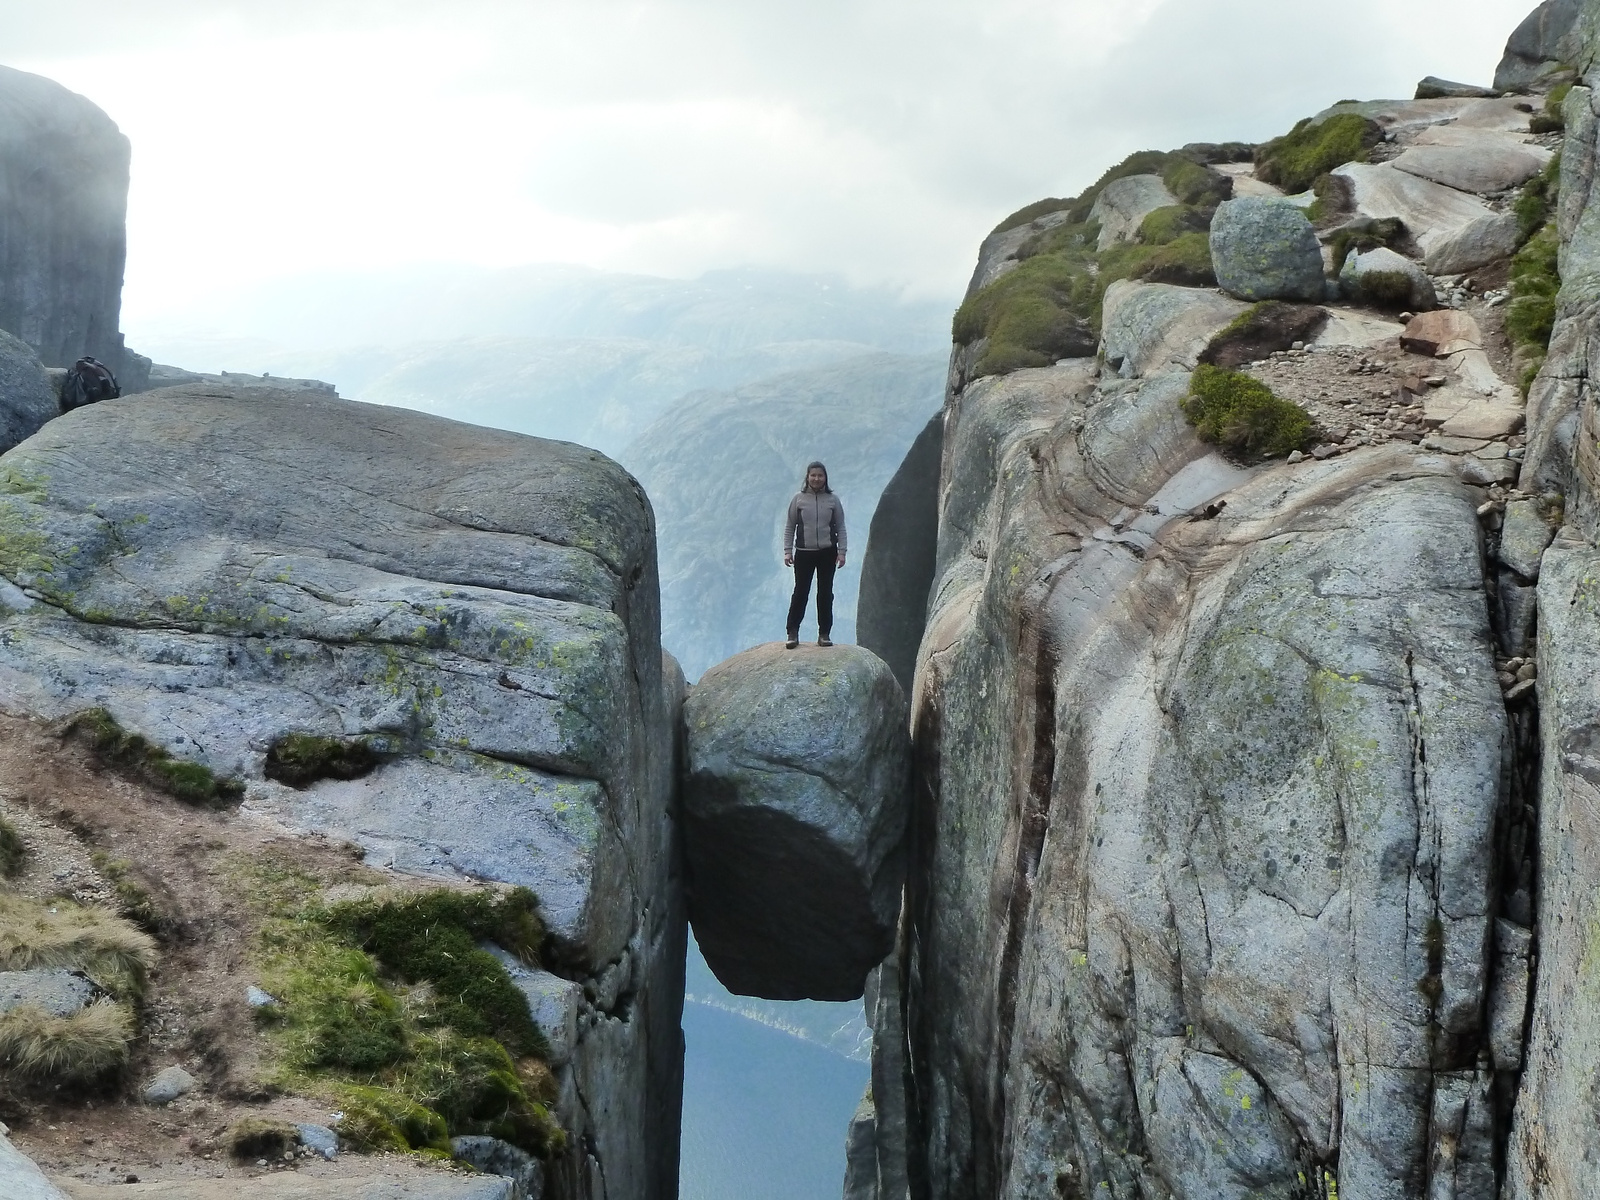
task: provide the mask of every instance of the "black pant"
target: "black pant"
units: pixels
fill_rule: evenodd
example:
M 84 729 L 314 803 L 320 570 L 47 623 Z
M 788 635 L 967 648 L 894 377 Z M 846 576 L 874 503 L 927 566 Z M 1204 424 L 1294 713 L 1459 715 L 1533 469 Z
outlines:
M 813 573 L 817 581 L 817 611 L 820 638 L 827 638 L 831 632 L 833 620 L 833 580 L 837 564 L 837 553 L 834 549 L 820 550 L 802 550 L 794 551 L 795 584 L 788 615 L 787 630 L 790 634 L 797 635 L 808 605 Z

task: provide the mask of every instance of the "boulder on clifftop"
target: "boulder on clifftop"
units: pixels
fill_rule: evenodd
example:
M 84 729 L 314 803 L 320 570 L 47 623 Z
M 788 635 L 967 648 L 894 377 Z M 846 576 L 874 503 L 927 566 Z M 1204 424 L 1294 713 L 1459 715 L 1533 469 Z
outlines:
M 1220 287 L 1237 298 L 1254 301 L 1277 299 L 1318 301 L 1324 298 L 1325 284 L 1320 246 L 1308 217 L 1298 207 L 1277 199 L 1246 197 L 1221 204 L 1211 227 L 1210 246 L 1213 265 Z
M 854 646 L 788 651 L 774 642 L 745 652 L 712 668 L 693 689 L 683 711 L 686 734 L 685 837 L 691 878 L 690 919 L 700 946 L 717 977 L 734 993 L 774 999 L 851 1000 L 862 996 L 867 973 L 889 953 L 900 904 L 909 751 L 905 698 L 889 667 L 868 651 Z
M 57 395 L 45 370 L 32 348 L 0 329 L 0 454 L 32 435 L 60 413 Z

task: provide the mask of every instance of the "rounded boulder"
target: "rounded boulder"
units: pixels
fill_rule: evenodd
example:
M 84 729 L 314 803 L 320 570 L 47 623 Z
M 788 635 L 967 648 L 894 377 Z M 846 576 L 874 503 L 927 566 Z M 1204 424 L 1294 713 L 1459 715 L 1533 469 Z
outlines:
M 1324 299 L 1325 283 L 1321 248 L 1311 223 L 1303 211 L 1285 200 L 1261 197 L 1245 197 L 1221 204 L 1211 226 L 1210 246 L 1214 270 L 1221 288 L 1237 298 L 1252 301 L 1275 299 L 1317 301 Z
M 700 948 L 719 980 L 733 993 L 772 999 L 852 1000 L 862 995 L 867 974 L 892 948 L 903 880 L 909 753 L 906 700 L 888 665 L 857 645 L 789 650 L 774 642 L 744 652 L 712 668 L 692 690 L 685 706 L 685 840 L 690 873 L 690 917 Z
M 1378 247 L 1366 252 L 1352 251 L 1347 257 L 1340 274 L 1341 290 L 1346 299 L 1390 308 L 1429 311 L 1438 307 L 1436 292 L 1431 279 L 1417 264 L 1388 248 Z

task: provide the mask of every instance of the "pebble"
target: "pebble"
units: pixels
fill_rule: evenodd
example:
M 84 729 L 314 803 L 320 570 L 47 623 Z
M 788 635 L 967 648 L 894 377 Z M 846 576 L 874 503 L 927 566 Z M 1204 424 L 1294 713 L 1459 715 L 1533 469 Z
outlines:
M 1288 456 L 1286 461 L 1290 464 L 1295 464 L 1304 460 L 1306 456 L 1301 450 L 1294 450 Z
M 142 1096 L 147 1104 L 164 1105 L 187 1094 L 197 1086 L 197 1081 L 179 1066 L 173 1065 L 159 1072 L 144 1088 Z
M 300 1124 L 296 1126 L 299 1139 L 302 1145 L 327 1160 L 332 1161 L 338 1156 L 338 1137 L 330 1127 L 313 1124 Z
M 1518 668 L 1515 675 L 1516 681 L 1520 682 L 1533 679 L 1537 677 L 1537 665 L 1529 661 Z
M 278 999 L 255 985 L 249 985 L 246 990 L 246 998 L 249 1005 L 254 1008 L 263 1008 L 278 1005 Z
M 1536 688 L 1537 682 L 1532 678 L 1518 683 L 1505 693 L 1504 700 L 1508 703 L 1520 699 Z

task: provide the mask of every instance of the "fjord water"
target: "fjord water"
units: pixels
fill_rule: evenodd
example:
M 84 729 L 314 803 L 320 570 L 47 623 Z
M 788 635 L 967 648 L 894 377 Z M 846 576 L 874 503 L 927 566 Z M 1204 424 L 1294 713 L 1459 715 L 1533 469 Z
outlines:
M 683 1020 L 686 1048 L 680 1187 L 680 1200 L 838 1200 L 844 1182 L 846 1127 L 868 1083 L 870 1066 L 812 1041 L 726 1010 L 691 1001 L 685 1005 Z

